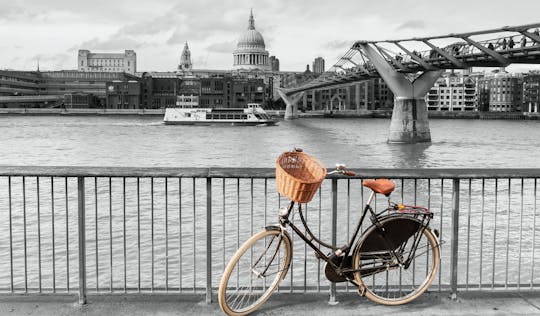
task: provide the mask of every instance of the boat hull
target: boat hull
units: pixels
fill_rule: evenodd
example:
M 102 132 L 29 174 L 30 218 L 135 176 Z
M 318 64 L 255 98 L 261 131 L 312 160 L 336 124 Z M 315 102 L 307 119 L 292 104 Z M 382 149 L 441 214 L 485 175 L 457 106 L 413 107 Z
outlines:
M 214 120 L 210 121 L 164 121 L 164 124 L 169 125 L 199 125 L 203 126 L 218 125 L 244 126 L 257 126 L 262 125 L 269 126 L 276 125 L 277 121 L 272 120 L 262 121 L 223 121 Z

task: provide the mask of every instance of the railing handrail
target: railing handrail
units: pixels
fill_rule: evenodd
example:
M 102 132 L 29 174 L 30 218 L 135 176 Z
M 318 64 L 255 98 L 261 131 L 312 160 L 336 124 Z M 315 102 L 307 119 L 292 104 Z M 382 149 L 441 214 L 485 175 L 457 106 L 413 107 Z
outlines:
M 275 178 L 275 168 L 257 168 L 247 167 L 243 168 L 225 167 L 199 168 L 147 167 L 108 167 L 86 166 L 14 166 L 0 165 L 0 176 L 20 176 L 85 177 L 172 177 L 207 178 Z M 423 179 L 427 178 L 436 179 L 450 178 L 455 179 L 468 179 L 527 178 L 540 178 L 540 168 L 355 168 L 349 168 L 358 174 L 353 177 L 346 177 L 351 179 L 372 178 L 417 179 Z M 327 175 L 328 179 L 344 177 L 342 175 Z

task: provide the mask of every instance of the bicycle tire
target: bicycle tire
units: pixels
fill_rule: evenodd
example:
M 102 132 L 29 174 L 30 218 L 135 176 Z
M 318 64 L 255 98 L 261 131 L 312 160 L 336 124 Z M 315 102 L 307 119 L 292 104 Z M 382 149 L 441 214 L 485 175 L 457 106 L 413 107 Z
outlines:
M 407 216 L 390 216 L 380 220 L 380 227 L 385 228 L 383 233 L 376 225 L 372 225 L 366 232 L 356 247 L 353 256 L 353 265 L 355 280 L 359 287 L 359 292 L 372 301 L 385 305 L 399 305 L 409 303 L 425 292 L 432 283 L 440 264 L 440 250 L 438 240 L 429 229 L 422 224 L 420 220 Z M 395 260 L 388 248 L 389 242 L 395 254 L 403 259 L 410 258 L 410 262 L 401 266 L 397 265 Z M 417 232 L 419 235 L 415 252 L 411 252 Z M 364 272 L 360 272 L 361 267 Z
M 285 276 L 290 266 L 292 255 L 292 245 L 290 235 L 286 232 L 282 232 L 279 227 L 267 227 L 266 229 L 252 236 L 238 249 L 229 262 L 224 271 L 220 284 L 218 294 L 219 305 L 224 313 L 236 316 L 249 314 L 261 307 L 273 293 Z M 270 269 L 278 267 L 276 272 Z M 268 275 L 268 282 L 265 280 Z

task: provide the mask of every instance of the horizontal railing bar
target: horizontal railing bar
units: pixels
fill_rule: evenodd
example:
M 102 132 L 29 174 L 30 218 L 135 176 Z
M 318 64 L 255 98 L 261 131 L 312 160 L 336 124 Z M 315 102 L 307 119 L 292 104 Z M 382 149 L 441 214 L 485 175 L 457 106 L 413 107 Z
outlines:
M 39 176 L 68 177 L 118 177 L 135 178 L 154 177 L 217 178 L 275 178 L 275 168 L 173 168 L 151 167 L 144 168 L 124 167 L 91 167 L 69 166 L 0 166 L 0 176 Z M 460 179 L 535 178 L 540 178 L 540 168 L 510 168 L 490 169 L 468 168 L 437 168 L 413 169 L 350 168 L 358 174 L 353 177 L 346 177 L 336 174 L 327 176 L 327 178 L 391 178 L 398 179 L 402 178 L 413 179 L 440 179 L 447 178 Z

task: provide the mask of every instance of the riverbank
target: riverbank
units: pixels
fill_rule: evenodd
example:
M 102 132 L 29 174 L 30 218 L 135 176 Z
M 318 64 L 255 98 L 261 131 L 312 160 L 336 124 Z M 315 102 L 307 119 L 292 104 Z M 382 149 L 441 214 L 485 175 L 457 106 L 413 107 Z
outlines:
M 50 116 L 150 116 L 163 117 L 166 109 L 106 109 L 78 108 L 0 108 L 0 116 L 11 115 Z M 453 112 L 431 111 L 427 115 L 432 119 L 459 119 L 492 120 L 540 120 L 540 113 L 500 112 L 472 112 L 457 111 Z M 355 111 L 357 110 L 327 111 L 319 110 L 317 111 L 307 111 L 298 113 L 300 118 L 391 118 L 392 114 L 392 110 L 367 110 Z M 285 110 L 266 110 L 271 117 L 284 118 Z
M 60 108 L 0 108 L 0 115 L 19 115 L 42 116 L 60 116 L 64 115 L 69 116 L 108 116 L 106 115 L 115 116 L 156 116 L 163 117 L 166 109 L 104 109 L 82 108 L 66 108 L 68 109 Z

